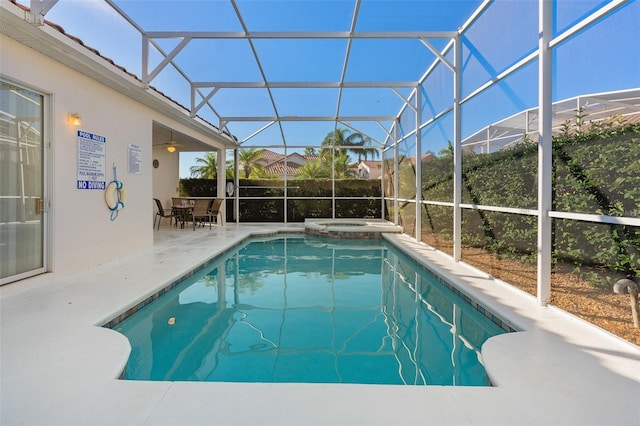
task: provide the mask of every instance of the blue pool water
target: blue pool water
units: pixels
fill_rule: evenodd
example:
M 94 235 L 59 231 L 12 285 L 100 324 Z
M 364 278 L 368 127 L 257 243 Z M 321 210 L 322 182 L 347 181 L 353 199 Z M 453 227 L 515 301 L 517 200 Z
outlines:
M 504 331 L 441 283 L 429 272 L 420 268 L 382 240 L 347 240 L 325 239 L 300 235 L 254 240 L 216 260 L 114 327 L 129 339 L 132 349 L 125 372 L 125 380 L 340 383 L 428 385 L 487 385 L 479 350 L 485 340 Z

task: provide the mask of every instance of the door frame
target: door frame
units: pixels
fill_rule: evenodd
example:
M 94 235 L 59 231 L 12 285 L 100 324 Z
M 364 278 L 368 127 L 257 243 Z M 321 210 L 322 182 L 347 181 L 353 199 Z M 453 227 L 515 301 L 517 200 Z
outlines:
M 42 182 L 41 195 L 42 193 L 41 212 L 41 237 L 42 265 L 34 269 L 0 279 L 0 286 L 28 278 L 48 272 L 51 272 L 52 259 L 52 241 L 51 204 L 52 185 L 53 181 L 52 176 L 52 144 L 54 132 L 53 119 L 53 95 L 44 90 L 35 87 L 27 83 L 14 79 L 0 73 L 0 80 L 23 89 L 36 93 L 42 97 L 42 158 L 41 162 Z

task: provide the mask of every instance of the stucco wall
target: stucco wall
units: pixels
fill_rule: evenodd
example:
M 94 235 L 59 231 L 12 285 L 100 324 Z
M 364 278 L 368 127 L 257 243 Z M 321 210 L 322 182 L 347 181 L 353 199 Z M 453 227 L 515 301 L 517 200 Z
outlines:
M 173 153 L 169 153 L 164 146 L 155 146 L 152 152 L 153 159 L 158 160 L 159 164 L 158 168 L 153 170 L 153 198 L 158 198 L 163 204 L 165 208 L 171 206 L 171 197 L 179 196 L 179 155 L 177 151 Z M 154 205 L 154 215 L 156 210 Z
M 49 133 L 45 131 L 45 142 L 50 141 L 50 214 L 52 259 L 51 269 L 56 272 L 69 273 L 150 247 L 153 243 L 152 225 L 149 221 L 151 206 L 149 202 L 152 184 L 151 155 L 152 112 L 126 97 L 112 91 L 83 75 L 77 73 L 6 37 L 2 37 L 2 74 L 31 88 L 51 95 L 51 110 L 45 110 L 45 120 L 50 119 Z M 106 181 L 113 179 L 112 165 L 117 167 L 118 177 L 126 186 L 128 197 L 125 207 L 114 221 L 110 221 L 110 212 L 104 200 L 104 190 L 76 190 L 77 170 L 77 133 L 78 129 L 106 137 Z M 129 143 L 142 145 L 143 171 L 141 175 L 129 174 L 127 168 L 127 150 Z M 67 114 L 75 111 L 82 116 L 82 126 L 75 127 L 68 124 Z
M 51 226 L 47 234 L 50 240 L 51 258 L 50 270 L 59 273 L 70 273 L 148 248 L 153 245 L 153 217 L 156 209 L 151 200 L 156 194 L 153 188 L 161 188 L 158 195 L 165 204 L 177 190 L 178 182 L 178 156 L 161 150 L 152 151 L 152 130 L 154 120 L 168 126 L 181 127 L 171 119 L 37 52 L 1 34 L 2 58 L 0 62 L 0 75 L 30 89 L 49 96 L 51 108 L 45 109 L 45 143 L 50 140 L 49 171 L 45 178 L 50 186 L 48 221 Z M 76 190 L 77 172 L 77 133 L 78 129 L 106 137 L 106 181 L 113 179 L 112 165 L 116 165 L 118 178 L 125 184 L 128 194 L 126 206 L 114 221 L 110 220 L 110 212 L 104 200 L 104 190 Z M 127 159 L 129 143 L 142 146 L 142 174 L 128 174 Z M 68 124 L 67 115 L 74 111 L 82 116 L 82 125 L 76 128 Z M 200 133 L 181 128 L 182 131 L 209 144 L 216 144 L 213 140 Z M 161 164 L 157 170 L 152 167 L 152 158 L 157 158 Z

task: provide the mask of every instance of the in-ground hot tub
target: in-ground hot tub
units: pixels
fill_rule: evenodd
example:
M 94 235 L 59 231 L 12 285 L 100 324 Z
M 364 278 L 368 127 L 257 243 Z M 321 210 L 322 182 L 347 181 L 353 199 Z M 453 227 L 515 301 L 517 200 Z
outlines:
M 326 219 L 318 218 L 316 219 L 305 219 L 305 232 L 311 235 L 325 236 L 337 238 L 369 238 L 373 239 L 381 237 L 381 233 L 401 233 L 403 228 L 391 222 L 381 219 Z

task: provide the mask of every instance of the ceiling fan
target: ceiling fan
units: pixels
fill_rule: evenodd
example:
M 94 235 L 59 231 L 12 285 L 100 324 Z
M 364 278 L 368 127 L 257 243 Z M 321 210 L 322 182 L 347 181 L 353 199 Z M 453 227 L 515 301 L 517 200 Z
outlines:
M 171 130 L 170 133 L 170 137 L 168 141 L 164 143 L 168 152 L 172 153 L 176 151 L 176 147 L 180 145 L 179 143 L 173 140 L 173 135 Z

